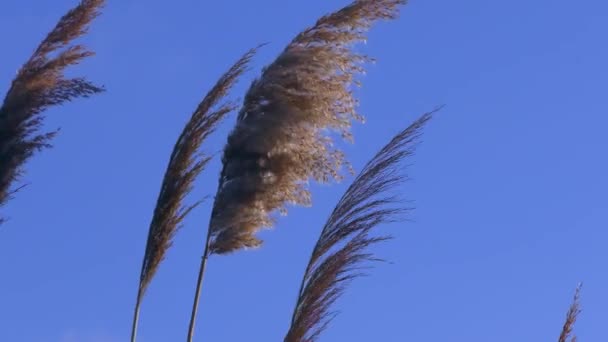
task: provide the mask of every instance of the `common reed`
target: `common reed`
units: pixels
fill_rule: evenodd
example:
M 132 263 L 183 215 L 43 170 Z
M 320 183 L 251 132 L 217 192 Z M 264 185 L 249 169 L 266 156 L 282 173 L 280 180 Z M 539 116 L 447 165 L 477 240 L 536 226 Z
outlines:
M 580 293 L 582 285 L 580 283 L 575 292 L 574 297 L 566 315 L 566 319 L 559 337 L 558 342 L 576 342 L 577 340 L 576 336 L 573 334 L 574 326 L 578 316 L 581 312 L 580 305 Z
M 364 72 L 364 65 L 370 58 L 353 50 L 353 45 L 366 39 L 365 32 L 378 20 L 396 18 L 405 0 L 358 0 L 345 7 L 321 18 L 311 27 L 298 34 L 271 64 L 263 69 L 261 76 L 253 82 L 247 92 L 235 126 L 229 135 L 222 159 L 223 166 L 210 220 L 199 273 L 187 341 L 192 339 L 201 288 L 208 257 L 212 254 L 224 254 L 247 248 L 259 247 L 262 241 L 255 236 L 260 229 L 273 227 L 276 212 L 286 214 L 288 204 L 311 205 L 311 196 L 306 184 L 310 180 L 325 182 L 341 180 L 344 167 L 349 165 L 342 151 L 334 146 L 334 133 L 338 133 L 347 140 L 351 139 L 350 127 L 353 121 L 363 121 L 363 117 L 356 111 L 357 103 L 351 88 L 358 83 L 356 76 Z
M 200 151 L 201 144 L 214 132 L 217 126 L 225 117 L 229 113 L 236 109 L 236 104 L 229 102 L 219 104 L 240 77 L 245 71 L 257 48 L 254 48 L 245 53 L 217 82 L 200 103 L 192 115 L 175 143 L 162 183 L 150 225 L 142 265 L 133 321 L 131 341 L 135 341 L 141 301 L 146 290 L 155 274 L 167 251 L 171 246 L 173 238 L 187 214 L 198 205 L 201 201 L 188 205 L 184 204 L 184 199 L 191 191 L 195 180 L 210 160 L 211 156 Z
M 5 205 L 22 186 L 15 186 L 23 174 L 25 162 L 37 152 L 51 147 L 51 141 L 59 131 L 42 132 L 45 110 L 52 106 L 60 105 L 79 97 L 88 97 L 104 90 L 83 78 L 67 78 L 64 74 L 65 69 L 80 62 L 95 53 L 78 44 L 73 44 L 74 40 L 86 34 L 90 24 L 100 13 L 105 0 L 83 0 L 60 19 L 54 28 L 37 47 L 32 55 L 18 71 L 8 91 L 0 108 L 0 207 Z M 0 225 L 6 217 L 0 216 Z
M 335 301 L 341 296 L 350 281 L 362 274 L 361 269 L 366 262 L 378 260 L 367 248 L 391 237 L 372 234 L 372 230 L 380 224 L 399 220 L 410 209 L 403 206 L 400 198 L 390 192 L 408 178 L 402 169 L 406 166 L 401 164 L 404 159 L 412 155 L 423 126 L 431 119 L 433 112 L 423 115 L 408 127 L 393 137 L 365 166 L 341 198 L 325 224 L 314 248 L 304 273 L 289 329 L 284 341 L 289 342 L 315 342 L 334 316 L 330 310 Z
M 348 165 L 343 153 L 335 147 L 331 132 L 337 132 L 347 139 L 351 139 L 350 128 L 353 121 L 363 121 L 363 117 L 356 111 L 357 102 L 350 87 L 356 83 L 355 76 L 364 72 L 363 64 L 371 59 L 352 50 L 354 43 L 365 41 L 365 33 L 372 23 L 380 19 L 394 19 L 404 0 L 359 0 L 333 13 L 320 18 L 313 27 L 308 28 L 295 37 L 273 63 L 264 69 L 260 78 L 253 82 L 247 93 L 235 127 L 229 136 L 222 160 L 223 165 L 210 223 L 210 253 L 223 254 L 246 248 L 257 247 L 262 243 L 255 235 L 261 228 L 274 226 L 274 212 L 286 213 L 286 204 L 311 205 L 311 197 L 305 183 L 311 179 L 321 183 L 340 179 L 343 166 Z

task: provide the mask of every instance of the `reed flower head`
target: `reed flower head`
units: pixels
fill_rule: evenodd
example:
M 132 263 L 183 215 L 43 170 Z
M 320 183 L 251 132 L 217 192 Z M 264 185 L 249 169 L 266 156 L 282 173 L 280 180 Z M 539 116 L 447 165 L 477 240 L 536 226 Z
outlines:
M 575 323 L 581 311 L 580 306 L 580 292 L 583 285 L 579 284 L 575 291 L 575 293 L 571 304 L 568 310 L 564 324 L 558 340 L 560 342 L 576 342 L 577 340 L 576 336 L 573 333 Z
M 23 166 L 27 160 L 40 150 L 51 147 L 50 142 L 58 131 L 44 133 L 40 132 L 44 119 L 43 112 L 48 108 L 79 97 L 88 97 L 103 90 L 83 78 L 66 78 L 64 72 L 67 67 L 77 64 L 94 53 L 81 45 L 73 45 L 72 41 L 85 34 L 91 21 L 98 15 L 105 0 L 84 0 L 62 17 L 54 28 L 39 45 L 30 58 L 19 70 L 8 91 L 0 108 L 0 206 L 4 205 L 19 188 L 12 188 L 23 173 Z
M 365 262 L 378 260 L 367 248 L 390 237 L 373 235 L 371 231 L 381 223 L 399 220 L 408 209 L 401 206 L 399 198 L 390 193 L 394 188 L 407 179 L 399 164 L 406 158 L 412 155 L 422 128 L 431 117 L 433 113 L 428 113 L 422 116 L 407 128 L 400 132 L 369 161 L 344 194 L 329 217 L 314 248 L 305 271 L 289 330 L 285 338 L 285 342 L 312 342 L 316 340 L 329 323 L 334 315 L 330 310 L 334 302 L 340 297 L 351 280 L 361 275 L 360 270 Z
M 230 102 L 219 104 L 244 72 L 257 49 L 251 49 L 238 60 L 217 82 L 200 103 L 185 126 L 174 147 L 165 173 L 149 230 L 140 279 L 140 291 L 143 293 L 151 281 L 171 244 L 174 236 L 187 214 L 201 202 L 188 205 L 183 204 L 185 198 L 191 191 L 195 180 L 209 162 L 211 157 L 199 151 L 201 145 L 215 130 L 217 126 L 225 117 L 229 113 L 236 109 L 236 105 Z
M 349 166 L 341 150 L 335 147 L 332 133 L 337 132 L 347 140 L 351 138 L 350 128 L 353 121 L 363 121 L 363 117 L 356 111 L 357 101 L 352 94 L 352 86 L 357 83 L 355 77 L 364 72 L 363 65 L 371 59 L 352 50 L 354 43 L 365 41 L 365 33 L 372 23 L 380 19 L 391 19 L 396 17 L 403 0 L 359 0 L 318 20 L 315 25 L 298 34 L 271 65 L 264 69 L 260 78 L 254 81 L 248 90 L 235 127 L 229 136 L 222 160 L 223 166 L 210 224 L 210 251 L 217 254 L 228 253 L 239 249 L 258 246 L 262 243 L 255 235 L 260 229 L 274 225 L 273 212 L 286 213 L 286 204 L 311 205 L 311 197 L 306 185 L 309 180 L 327 182 L 340 180 L 344 166 Z

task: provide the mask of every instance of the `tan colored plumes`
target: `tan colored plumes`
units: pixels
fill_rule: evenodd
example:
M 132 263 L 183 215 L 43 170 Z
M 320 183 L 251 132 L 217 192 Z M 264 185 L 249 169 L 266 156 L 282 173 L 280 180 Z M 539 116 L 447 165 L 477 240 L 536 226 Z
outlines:
M 567 313 L 566 320 L 563 327 L 559 337 L 558 342 L 576 342 L 577 340 L 576 336 L 572 334 L 576 320 L 581 311 L 580 306 L 580 293 L 582 285 L 580 283 L 575 292 L 572 303 Z
M 340 179 L 343 167 L 348 165 L 342 152 L 333 146 L 332 132 L 339 132 L 344 138 L 349 139 L 351 122 L 364 120 L 356 111 L 357 102 L 352 93 L 355 76 L 363 72 L 363 65 L 370 58 L 352 51 L 353 44 L 365 40 L 365 31 L 377 20 L 395 18 L 404 0 L 359 0 L 336 12 L 321 18 L 314 26 L 300 33 L 250 87 L 224 152 L 220 183 L 214 205 L 210 227 L 211 231 L 210 253 L 222 254 L 243 248 L 260 246 L 261 241 L 254 236 L 261 228 L 273 226 L 272 214 L 277 211 L 285 213 L 287 204 L 310 205 L 311 199 L 306 183 L 310 178 L 321 183 Z
M 218 81 L 215 85 L 206 95 L 194 112 L 178 138 L 170 157 L 150 226 L 141 271 L 132 332 L 132 341 L 135 340 L 140 303 L 143 296 L 172 242 L 174 236 L 187 214 L 201 202 L 190 205 L 183 204 L 185 198 L 191 191 L 195 180 L 209 161 L 211 157 L 199 151 L 201 145 L 228 113 L 232 112 L 237 107 L 232 103 L 218 104 L 226 95 L 246 69 L 257 49 L 251 49 L 238 60 Z
M 163 181 L 150 227 L 141 276 L 141 287 L 145 288 L 149 283 L 168 248 L 170 247 L 173 236 L 184 218 L 198 203 L 188 206 L 182 204 L 185 197 L 191 190 L 193 183 L 210 159 L 207 155 L 202 154 L 198 151 L 202 143 L 215 129 L 228 113 L 237 108 L 233 103 L 224 104 L 214 109 L 219 101 L 223 99 L 244 71 L 257 49 L 252 49 L 239 59 L 219 80 L 199 105 L 184 128 L 174 147 Z
M 431 117 L 433 113 L 427 113 L 397 135 L 370 160 L 342 197 L 327 221 L 313 250 L 304 274 L 289 330 L 285 338 L 284 342 L 315 342 L 334 316 L 330 310 L 332 305 L 344 291 L 349 281 L 361 275 L 359 271 L 365 262 L 379 260 L 366 251 L 368 247 L 389 238 L 370 235 L 373 228 L 382 223 L 398 220 L 408 209 L 398 205 L 400 199 L 388 193 L 408 177 L 400 170 L 404 166 L 399 164 L 406 158 L 412 155 L 423 126 Z
M 44 118 L 42 114 L 46 108 L 80 97 L 87 97 L 103 90 L 82 78 L 65 79 L 64 72 L 66 68 L 77 63 L 94 54 L 81 45 L 70 45 L 73 40 L 85 34 L 91 21 L 98 15 L 104 0 L 84 0 L 60 19 L 58 23 L 37 48 L 34 53 L 18 72 L 9 89 L 0 110 L 0 206 L 4 205 L 17 189 L 12 189 L 13 184 L 19 179 L 24 164 L 34 153 L 50 146 L 50 142 L 57 132 L 40 133 L 40 129 Z

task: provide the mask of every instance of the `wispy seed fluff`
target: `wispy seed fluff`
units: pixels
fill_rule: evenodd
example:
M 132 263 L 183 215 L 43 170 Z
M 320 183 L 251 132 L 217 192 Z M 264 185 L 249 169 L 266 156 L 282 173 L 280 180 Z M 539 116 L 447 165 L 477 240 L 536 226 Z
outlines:
M 305 30 L 296 36 L 275 61 L 264 69 L 260 78 L 254 81 L 247 92 L 234 129 L 229 135 L 222 159 L 223 166 L 210 224 L 210 252 L 220 254 L 258 246 L 262 243 L 255 235 L 260 229 L 274 225 L 273 212 L 285 214 L 287 204 L 307 206 L 311 204 L 311 195 L 305 183 L 311 179 L 320 182 L 340 181 L 343 166 L 349 166 L 342 151 L 334 147 L 332 134 L 337 132 L 346 140 L 351 139 L 350 128 L 353 121 L 363 121 L 363 117 L 356 112 L 357 102 L 352 93 L 356 75 L 364 72 L 363 66 L 370 58 L 351 50 L 354 43 L 365 41 L 365 33 L 374 21 L 381 19 L 394 19 L 403 0 L 360 0 L 318 20 L 314 26 Z

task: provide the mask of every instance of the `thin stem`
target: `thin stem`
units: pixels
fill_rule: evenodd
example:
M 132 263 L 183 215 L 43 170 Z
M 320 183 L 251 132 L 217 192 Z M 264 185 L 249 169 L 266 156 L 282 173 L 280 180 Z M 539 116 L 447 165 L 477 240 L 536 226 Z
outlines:
M 139 318 L 140 308 L 141 299 L 142 295 L 142 292 L 141 287 L 138 291 L 137 298 L 134 311 L 134 315 L 133 319 L 131 337 L 131 342 L 135 342 L 136 340 L 137 331 Z
M 142 276 L 144 272 L 146 264 L 146 257 L 144 253 L 144 257 L 142 261 L 142 265 L 140 274 L 140 278 L 134 312 L 132 327 L 131 338 L 131 342 L 135 342 L 136 340 L 138 326 L 140 309 L 141 303 L 145 290 L 142 281 Z M 150 236 L 147 238 L 150 239 Z
M 209 248 L 211 233 L 210 235 L 211 230 L 209 229 L 207 236 L 203 253 L 198 277 L 193 306 L 190 321 L 187 339 L 187 342 L 192 342 L 194 331 L 195 322 L 198 309 L 199 301 L 202 288 L 202 284 L 204 279 L 204 275 L 209 254 Z

